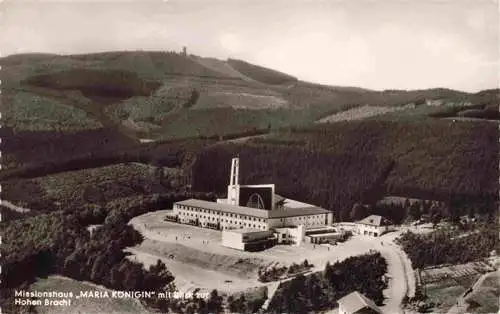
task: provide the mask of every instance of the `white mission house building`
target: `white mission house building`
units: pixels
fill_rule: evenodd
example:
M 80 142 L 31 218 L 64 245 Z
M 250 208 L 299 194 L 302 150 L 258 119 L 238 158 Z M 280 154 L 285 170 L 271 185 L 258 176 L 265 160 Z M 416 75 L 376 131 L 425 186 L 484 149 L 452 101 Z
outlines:
M 338 239 L 345 232 L 350 230 L 353 234 L 377 237 L 393 229 L 392 221 L 378 215 L 371 215 L 357 222 L 333 222 L 333 213 L 329 210 L 313 205 L 282 197 L 275 193 L 275 184 L 249 185 L 242 185 L 238 184 L 239 170 L 239 158 L 232 158 L 229 184 L 227 188 L 227 198 L 219 199 L 215 202 L 193 199 L 188 199 L 174 203 L 172 212 L 168 214 L 165 219 L 168 220 L 222 231 L 222 245 L 241 250 L 261 250 L 278 243 L 285 243 L 299 245 L 303 242 L 316 243 Z
M 242 185 L 238 184 L 239 168 L 239 158 L 233 158 L 231 165 L 231 175 L 228 187 L 228 199 L 217 199 L 217 203 L 195 199 L 189 199 L 174 203 L 172 212 L 165 219 L 186 224 L 190 224 L 202 227 L 222 230 L 222 245 L 242 250 L 260 250 L 278 243 L 288 243 L 298 245 L 303 242 L 309 232 L 317 233 L 332 233 L 333 213 L 323 208 L 309 204 L 285 198 L 275 194 L 275 184 L 255 185 Z

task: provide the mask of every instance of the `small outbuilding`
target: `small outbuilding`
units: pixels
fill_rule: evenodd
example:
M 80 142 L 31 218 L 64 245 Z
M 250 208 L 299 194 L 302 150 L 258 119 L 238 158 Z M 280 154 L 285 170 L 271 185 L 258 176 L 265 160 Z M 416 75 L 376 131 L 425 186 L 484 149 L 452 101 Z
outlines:
M 378 308 L 374 302 L 362 294 L 357 291 L 355 291 L 343 297 L 337 301 L 339 305 L 339 314 L 383 314 L 380 308 Z

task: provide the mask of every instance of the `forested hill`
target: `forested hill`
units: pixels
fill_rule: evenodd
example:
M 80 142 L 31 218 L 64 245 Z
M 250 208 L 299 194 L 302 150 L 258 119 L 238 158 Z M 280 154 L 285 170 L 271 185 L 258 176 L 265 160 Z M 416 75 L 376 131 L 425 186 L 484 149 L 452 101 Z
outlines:
M 217 145 L 201 154 L 193 169 L 193 187 L 200 190 L 224 193 L 229 175 L 230 157 L 240 155 L 242 182 L 256 184 L 275 183 L 279 194 L 323 206 L 334 211 L 338 218 L 348 219 L 350 210 L 355 203 L 372 203 L 386 195 L 390 195 L 443 201 L 449 205 L 448 215 L 455 213 L 493 211 L 498 197 L 498 125 L 486 123 L 458 123 L 429 120 L 412 122 L 364 121 L 340 123 L 286 130 L 261 139 L 255 139 L 252 144 L 238 145 Z
M 50 130 L 49 121 L 65 124 L 66 129 L 82 128 L 82 119 L 71 121 L 59 121 L 63 117 L 47 118 L 47 111 L 60 113 L 65 116 L 87 114 L 86 123 L 91 128 L 98 127 L 92 119 L 106 126 L 111 124 L 110 119 L 133 133 L 138 132 L 144 136 L 166 138 L 193 137 L 192 131 L 182 129 L 183 118 L 196 120 L 199 116 L 225 116 L 233 120 L 230 130 L 222 130 L 202 124 L 196 126 L 200 133 L 210 136 L 265 128 L 269 125 L 274 128 L 312 123 L 324 117 L 355 107 L 368 105 L 392 108 L 409 105 L 423 107 L 416 111 L 419 115 L 444 111 L 446 116 L 453 116 L 456 112 L 449 113 L 451 106 L 468 109 L 482 109 L 487 105 L 498 104 L 499 90 L 489 90 L 476 93 L 469 93 L 440 88 L 421 90 L 392 90 L 376 91 L 355 87 L 330 86 L 306 82 L 287 74 L 239 60 L 222 60 L 173 52 L 151 51 L 118 51 L 75 55 L 35 54 L 19 54 L 0 58 L 2 87 L 2 106 L 22 106 L 6 115 L 8 127 L 27 129 L 20 124 L 29 124 L 30 129 Z M 483 114 L 475 111 L 474 116 Z M 474 104 L 481 107 L 471 108 Z
M 262 83 L 279 83 L 296 79 L 283 73 L 237 60 L 229 60 L 225 61 L 212 58 L 205 58 L 192 55 L 184 55 L 176 52 L 148 51 L 117 51 L 113 52 L 94 53 L 77 55 L 35 54 L 18 54 L 0 58 L 0 63 L 4 69 L 3 77 L 10 83 L 18 82 L 31 76 L 74 69 L 105 70 L 119 70 L 137 73 L 140 77 L 148 79 L 161 79 L 167 76 L 208 77 L 222 79 L 241 79 L 246 77 Z
M 400 108 L 394 116 L 387 115 L 374 118 L 389 121 L 425 119 L 432 116 L 437 120 L 448 117 L 500 119 L 494 110 L 498 103 L 499 90 L 489 90 L 473 94 L 446 89 L 433 89 L 409 91 L 394 90 L 376 91 L 355 87 L 328 86 L 306 82 L 286 74 L 239 60 L 221 60 L 173 52 L 133 51 L 122 51 L 72 55 L 36 54 L 20 54 L 0 58 L 2 87 L 1 102 L 3 127 L 12 131 L 17 138 L 29 138 L 34 143 L 43 143 L 49 138 L 64 138 L 65 147 L 85 147 L 87 153 L 94 154 L 103 148 L 126 147 L 142 139 L 171 140 L 201 137 L 217 139 L 272 132 L 283 129 L 307 127 L 323 118 L 351 109 L 364 110 L 365 106 L 383 106 L 382 110 Z M 23 155 L 24 149 L 16 144 L 3 151 L 3 157 L 10 166 L 36 163 L 38 155 Z M 74 159 L 74 150 L 58 149 L 58 159 Z M 106 134 L 114 140 L 105 143 L 94 137 L 95 132 Z M 416 121 L 411 128 L 421 128 Z M 335 151 L 341 155 L 348 150 Z
M 162 106 L 160 114 L 165 114 L 177 106 L 174 99 L 179 99 L 182 104 L 196 91 L 197 96 L 187 109 L 212 109 L 222 107 L 257 109 L 262 110 L 277 109 L 303 109 L 301 115 L 306 117 L 300 123 L 314 121 L 322 117 L 354 106 L 369 105 L 388 106 L 421 105 L 433 100 L 439 100 L 438 106 L 450 104 L 471 105 L 483 105 L 498 102 L 499 90 L 489 90 L 476 93 L 469 93 L 448 89 L 438 88 L 422 90 L 391 90 L 377 91 L 354 87 L 330 86 L 305 82 L 287 74 L 240 60 L 232 59 L 224 60 L 164 51 L 119 51 L 74 55 L 36 54 L 19 54 L 0 58 L 2 69 L 0 73 L 4 92 L 10 95 L 20 93 L 15 90 L 21 83 L 59 90 L 72 91 L 86 91 L 85 97 L 99 96 L 102 91 L 115 91 L 118 85 L 129 87 L 128 96 L 135 102 L 134 112 L 147 111 L 152 106 Z M 100 90 L 94 88 L 98 82 Z M 117 107 L 125 105 L 117 102 Z M 295 123 L 297 119 L 285 123 Z
M 35 75 L 44 74 L 75 69 L 100 70 L 118 70 L 134 72 L 142 78 L 149 79 L 160 79 L 168 75 L 174 75 L 208 77 L 227 77 L 227 76 L 211 70 L 188 58 L 177 53 L 170 52 L 118 51 L 114 52 L 95 53 L 76 55 L 36 54 L 21 54 L 13 55 L 0 59 L 0 63 L 3 69 L 3 75 L 7 80 L 6 84 L 17 82 Z
M 324 93 L 345 93 L 351 95 L 351 103 L 364 102 L 367 98 L 376 99 L 379 104 L 400 104 L 428 99 L 464 99 L 473 101 L 483 101 L 498 98 L 498 90 L 489 90 L 476 93 L 467 93 L 449 89 L 438 88 L 422 90 L 392 90 L 376 91 L 354 87 L 330 86 L 304 82 L 299 79 L 288 74 L 236 59 L 221 60 L 193 55 L 184 55 L 180 53 L 169 51 L 112 51 L 107 52 L 72 55 L 42 54 L 16 54 L 0 58 L 0 64 L 3 70 L 0 74 L 4 87 L 15 85 L 34 76 L 78 69 L 109 71 L 127 71 L 135 74 L 144 79 L 155 80 L 163 80 L 173 76 L 208 78 L 232 81 L 240 81 L 246 85 L 264 88 L 275 87 L 277 91 L 286 92 L 297 88 L 312 95 L 320 91 Z
M 87 98 L 93 101 L 101 101 L 107 98 L 111 99 L 111 103 L 122 101 L 135 96 L 149 96 L 162 85 L 159 81 L 147 81 L 139 78 L 134 72 L 119 70 L 106 70 L 73 69 L 71 70 L 61 71 L 33 76 L 21 81 L 21 86 L 26 87 L 29 91 L 31 87 L 51 89 L 61 91 L 78 91 Z M 34 92 L 40 91 L 35 89 Z

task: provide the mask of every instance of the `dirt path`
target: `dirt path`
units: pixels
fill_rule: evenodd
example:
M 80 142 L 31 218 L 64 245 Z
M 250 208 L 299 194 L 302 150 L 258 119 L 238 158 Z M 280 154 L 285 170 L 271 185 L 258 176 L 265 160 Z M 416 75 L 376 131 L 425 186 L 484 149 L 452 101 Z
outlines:
M 402 249 L 402 248 L 395 244 L 394 240 L 407 230 L 405 229 L 383 235 L 380 239 L 385 243 L 388 243 L 390 248 L 392 249 L 397 256 L 399 260 L 399 266 L 403 270 L 406 282 L 406 294 L 409 297 L 414 297 L 416 289 L 416 281 L 414 272 L 411 261 L 407 255 Z
M 8 208 L 12 210 L 17 212 L 22 213 L 30 212 L 30 209 L 21 207 L 13 204 L 11 202 L 4 200 L 0 200 L 0 205 Z
M 388 265 L 387 275 L 389 278 L 388 287 L 384 290 L 385 302 L 384 306 L 380 306 L 384 313 L 406 313 L 402 308 L 402 301 L 405 296 L 413 297 L 415 294 L 416 285 L 414 272 L 411 261 L 403 250 L 393 241 L 408 229 L 405 228 L 397 231 L 388 233 L 378 238 L 373 239 L 373 249 L 379 251 L 386 260 Z
M 262 310 L 266 311 L 273 298 L 281 283 L 286 282 L 291 280 L 296 277 L 291 277 L 286 279 L 269 283 L 267 286 L 268 286 L 268 297 L 267 299 L 263 304 L 261 308 Z
M 407 255 L 401 248 L 397 247 L 394 249 L 396 249 L 400 258 L 405 271 L 407 282 L 407 295 L 410 299 L 411 298 L 415 296 L 416 288 L 416 280 L 414 272 L 411 261 Z
M 235 143 L 243 143 L 248 141 L 252 139 L 259 138 L 264 138 L 270 134 L 268 133 L 264 134 L 262 134 L 249 136 L 236 138 L 234 139 L 225 140 L 222 142 Z
M 387 272 L 386 276 L 389 278 L 388 287 L 383 292 L 385 298 L 384 305 L 380 307 L 384 313 L 404 313 L 401 307 L 402 301 L 407 292 L 408 288 L 407 278 L 404 267 L 396 248 L 390 243 L 386 242 L 385 241 L 383 246 L 379 240 L 373 244 L 373 249 L 379 251 L 387 263 Z

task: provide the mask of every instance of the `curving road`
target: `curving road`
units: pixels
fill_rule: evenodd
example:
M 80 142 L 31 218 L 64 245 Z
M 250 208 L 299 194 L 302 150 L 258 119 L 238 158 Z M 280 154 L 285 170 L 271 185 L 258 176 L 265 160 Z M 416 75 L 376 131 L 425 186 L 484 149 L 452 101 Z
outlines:
M 378 238 L 374 238 L 366 236 L 356 236 L 370 243 L 372 249 L 380 252 L 383 257 L 386 261 L 388 266 L 387 270 L 388 286 L 383 292 L 385 299 L 384 305 L 379 307 L 384 313 L 391 314 L 404 314 L 405 312 L 402 306 L 402 301 L 405 295 L 413 296 L 415 291 L 415 279 L 413 274 L 413 270 L 411 266 L 411 262 L 401 249 L 393 241 L 404 231 L 396 231 L 384 235 Z M 338 307 L 324 313 L 327 314 L 338 314 Z
M 389 277 L 388 288 L 383 292 L 386 299 L 384 305 L 380 307 L 384 313 L 406 313 L 402 307 L 402 301 L 405 296 L 412 297 L 415 295 L 416 282 L 415 281 L 414 271 L 410 260 L 406 254 L 394 241 L 398 237 L 407 230 L 399 230 L 397 231 L 388 233 L 380 237 L 373 240 L 375 250 L 379 251 L 386 260 L 388 265 L 387 276 Z
M 401 307 L 402 301 L 408 290 L 408 282 L 407 273 L 397 248 L 394 244 L 389 241 L 384 241 L 384 245 L 378 238 L 374 244 L 373 249 L 378 250 L 386 260 L 387 264 L 388 287 L 384 290 L 385 304 L 380 307 L 383 312 L 392 314 L 401 313 L 405 313 Z

